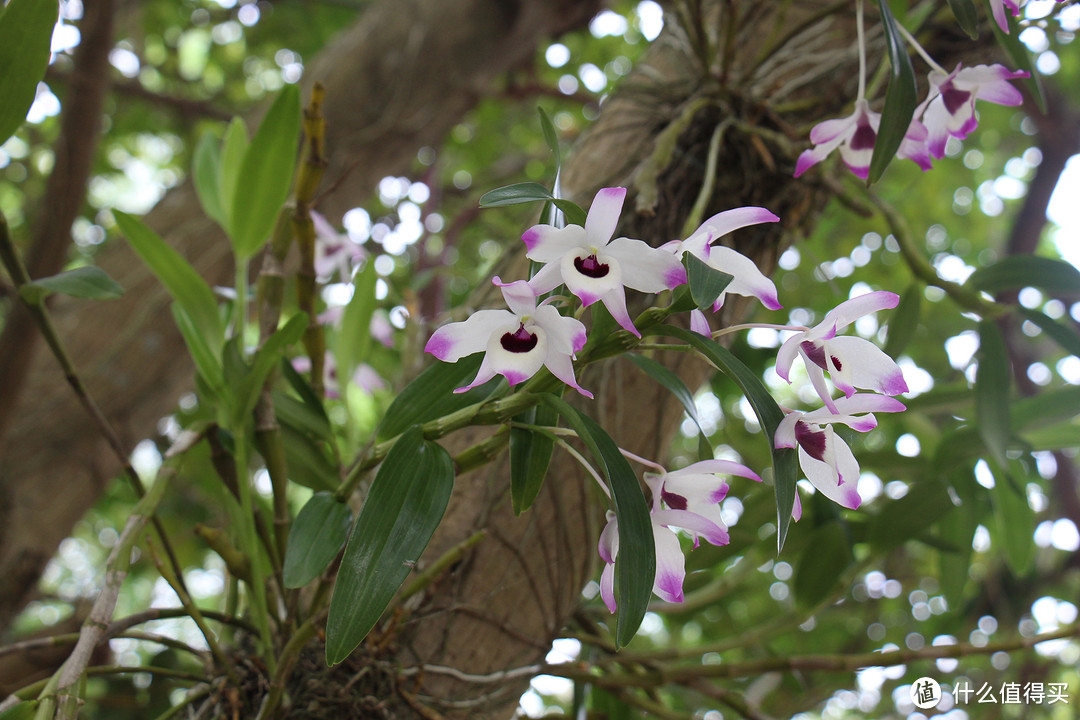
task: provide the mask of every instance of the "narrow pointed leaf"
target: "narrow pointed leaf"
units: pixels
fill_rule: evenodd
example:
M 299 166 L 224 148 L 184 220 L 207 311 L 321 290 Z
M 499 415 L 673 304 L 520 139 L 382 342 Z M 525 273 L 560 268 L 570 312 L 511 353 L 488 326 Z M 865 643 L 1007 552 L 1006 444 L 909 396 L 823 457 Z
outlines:
M 512 507 L 515 515 L 520 515 L 532 505 L 539 493 L 548 470 L 555 445 L 554 438 L 527 428 L 511 427 L 509 441 Z M 517 422 L 546 427 L 555 427 L 559 414 L 547 406 L 536 406 L 513 418 Z
M 720 295 L 733 280 L 733 276 L 727 273 L 715 269 L 691 253 L 687 252 L 683 254 L 682 261 L 687 273 L 687 280 L 693 300 L 699 310 L 710 310 Z
M 220 151 L 220 142 L 212 133 L 205 133 L 201 138 L 194 154 L 192 174 L 197 194 L 204 212 L 224 229 L 228 229 L 228 222 L 223 203 L 222 190 L 222 173 Z
M 753 408 L 761 426 L 765 430 L 772 457 L 777 509 L 778 551 L 782 550 L 791 522 L 791 514 L 794 504 L 798 467 L 796 451 L 790 448 L 776 448 L 774 438 L 776 429 L 783 417 L 783 413 L 760 378 L 729 351 L 714 341 L 683 328 L 661 325 L 647 330 L 649 335 L 663 335 L 681 340 L 694 348 L 726 374 L 738 385 Z
M 425 548 L 443 516 L 453 488 L 454 472 L 452 458 L 439 444 L 424 440 L 422 430 L 416 425 L 399 438 L 379 468 L 368 496 L 353 527 L 342 561 L 330 605 L 326 628 L 326 657 L 328 664 L 335 665 L 345 659 L 374 627 Z
M 333 430 L 326 415 L 312 407 L 305 402 L 279 390 L 273 390 L 271 394 L 277 418 L 309 436 L 318 439 L 329 442 L 333 440 Z
M 1052 294 L 1073 294 L 1080 293 L 1080 270 L 1068 262 L 1032 255 L 1013 255 L 1004 258 L 993 264 L 978 269 L 970 276 L 965 284 L 973 289 L 995 294 L 1001 291 L 1026 287 L 1035 287 Z
M 563 213 L 566 223 L 583 226 L 587 216 L 585 211 L 579 206 L 571 201 L 561 198 L 557 198 L 552 201 L 555 206 Z
M 616 562 L 616 595 L 618 606 L 618 616 L 616 624 L 616 647 L 624 647 L 631 641 L 639 628 L 647 608 L 656 574 L 655 543 L 648 508 L 637 477 L 615 442 L 599 425 L 561 399 L 549 394 L 543 394 L 542 401 L 560 414 L 577 433 L 592 455 L 596 464 L 602 468 L 612 494 L 613 508 L 618 520 L 619 550 Z
M 340 381 L 346 383 L 351 378 L 356 367 L 366 360 L 371 346 L 371 320 L 377 304 L 375 289 L 377 278 L 375 263 L 369 260 L 364 267 L 353 279 L 353 294 L 343 313 L 340 331 L 337 336 L 337 343 L 335 353 Z
M 222 210 L 226 220 L 226 229 L 232 234 L 232 212 L 240 170 L 250 142 L 247 129 L 243 121 L 239 117 L 234 117 L 227 127 L 220 154 L 220 181 Z
M 624 357 L 631 362 L 670 392 L 683 406 L 687 414 L 699 429 L 701 441 L 704 445 L 701 450 L 708 448 L 708 457 L 712 457 L 711 447 L 708 442 L 707 434 L 703 427 L 692 393 L 679 376 L 655 360 L 636 353 L 627 353 Z
M 192 328 L 199 334 L 215 356 L 223 345 L 223 333 L 216 299 L 210 287 L 184 257 L 139 220 L 118 210 L 113 210 L 119 228 L 131 246 L 164 286 L 172 298 L 184 311 L 190 320 Z
M 1003 549 L 1006 563 L 1016 576 L 1023 576 L 1028 572 L 1034 559 L 1036 545 L 1031 541 L 1035 525 L 1035 516 L 1026 496 L 1009 474 L 995 467 L 994 471 L 995 487 L 990 491 L 995 515 L 994 536 L 997 545 Z
M 1071 328 L 1056 321 L 1040 311 L 1027 309 L 1019 310 L 1023 316 L 1041 329 L 1062 348 L 1073 355 L 1080 357 L 1080 335 Z
M 304 313 L 297 313 L 287 323 L 272 334 L 254 356 L 251 367 L 243 378 L 236 390 L 236 420 L 239 425 L 254 409 L 263 385 L 270 373 L 279 362 L 285 349 L 299 341 L 308 325 L 308 316 Z
M 400 392 L 388 409 L 378 429 L 378 439 L 389 439 L 403 432 L 412 425 L 427 422 L 486 399 L 502 382 L 500 378 L 495 378 L 482 386 L 461 394 L 452 393 L 454 389 L 467 385 L 476 375 L 484 356 L 478 353 L 464 358 L 455 363 L 437 362 L 425 370 Z
M 289 479 L 297 484 L 319 491 L 334 491 L 341 482 L 341 473 L 328 457 L 326 452 L 308 435 L 301 429 L 294 428 L 284 416 L 277 418 L 281 426 L 282 440 L 285 452 Z
M 961 28 L 973 39 L 978 39 L 978 28 L 979 21 L 976 9 L 972 0 L 948 0 L 949 5 Z
M 312 496 L 298 514 L 290 530 L 283 566 L 283 577 L 286 588 L 300 588 L 321 574 L 345 544 L 352 520 L 351 513 L 347 505 L 337 501 L 331 492 L 319 492 Z
M 264 118 L 244 155 L 237 178 L 231 209 L 231 233 L 235 253 L 240 259 L 250 258 L 268 239 L 291 187 L 300 137 L 301 114 L 299 88 L 295 85 L 285 85 Z
M 541 201 L 549 201 L 554 199 L 552 192 L 538 182 L 523 182 L 495 189 L 484 194 L 480 199 L 479 204 L 482 208 L 506 206 Z
M 85 266 L 79 268 L 35 280 L 22 286 L 19 291 L 28 302 L 38 303 L 46 296 L 52 293 L 58 293 L 74 297 L 99 300 L 119 298 L 125 291 L 103 270 L 94 266 Z
M 555 161 L 556 175 L 561 167 L 561 154 L 558 140 L 558 136 L 550 117 L 543 107 L 538 106 L 537 109 L 539 115 L 540 123 L 546 142 L 554 157 Z
M 986 448 L 999 465 L 1005 466 L 1005 451 L 1011 438 L 1010 425 L 1009 392 L 1011 380 L 1008 352 L 1001 331 L 993 321 L 981 321 L 979 328 L 980 344 L 977 352 L 978 364 L 975 382 L 975 405 L 977 426 Z
M 44 76 L 50 57 L 50 40 L 58 14 L 58 3 L 53 0 L 10 0 L 6 6 L 0 8 L 0 146 L 23 124 L 35 97 L 38 83 Z
M 897 152 L 910 125 L 917 103 L 917 88 L 913 68 L 907 52 L 906 45 L 886 0 L 879 0 L 879 4 L 891 71 L 890 80 L 867 179 L 869 184 L 876 183 Z
M 895 311 L 891 314 L 888 326 L 888 334 L 886 344 L 883 349 L 886 355 L 896 358 L 900 355 L 913 338 L 919 326 L 920 321 L 921 301 L 923 293 L 921 283 L 915 282 L 902 295 Z
M 216 353 L 210 346 L 203 333 L 199 331 L 189 313 L 180 303 L 174 302 L 170 307 L 175 322 L 184 340 L 197 371 L 204 381 L 214 397 L 220 399 L 224 397 L 225 384 L 223 366 Z

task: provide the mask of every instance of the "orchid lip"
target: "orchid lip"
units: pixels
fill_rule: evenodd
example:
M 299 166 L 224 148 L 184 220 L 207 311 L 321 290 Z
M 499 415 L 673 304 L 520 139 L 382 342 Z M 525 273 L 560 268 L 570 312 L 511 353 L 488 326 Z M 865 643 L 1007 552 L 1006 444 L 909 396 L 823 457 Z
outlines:
M 858 126 L 850 141 L 849 146 L 853 151 L 873 149 L 876 139 L 876 134 L 873 128 L 867 123 Z
M 943 101 L 950 115 L 955 115 L 957 111 L 970 99 L 971 93 L 967 91 L 959 90 L 950 82 L 943 87 L 941 92 Z
M 809 424 L 801 421 L 796 423 L 795 430 L 796 442 L 813 458 L 820 461 L 824 461 L 826 446 L 826 433 L 821 430 L 816 430 Z
M 604 277 L 609 273 L 609 265 L 599 262 L 595 254 L 582 258 L 575 258 L 574 263 L 575 268 L 582 274 L 588 277 L 596 279 Z
M 516 353 L 527 353 L 533 350 L 536 346 L 538 342 L 537 335 L 529 332 L 525 329 L 523 323 L 515 333 L 505 333 L 500 340 L 502 347 L 509 352 Z

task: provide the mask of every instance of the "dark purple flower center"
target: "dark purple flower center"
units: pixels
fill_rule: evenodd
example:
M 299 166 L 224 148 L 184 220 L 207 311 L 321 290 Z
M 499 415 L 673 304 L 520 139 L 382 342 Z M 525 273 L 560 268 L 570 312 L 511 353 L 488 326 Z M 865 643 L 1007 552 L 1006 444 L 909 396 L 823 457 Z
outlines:
M 971 93 L 967 91 L 959 90 L 950 82 L 947 82 L 941 89 L 943 101 L 950 115 L 954 115 L 971 97 Z
M 804 341 L 800 344 L 803 351 L 812 362 L 824 370 L 828 370 L 826 359 L 823 347 L 810 341 Z M 835 356 L 830 356 L 834 366 L 837 371 L 842 370 L 842 362 Z
M 671 509 L 678 510 L 686 510 L 688 503 L 685 497 L 677 494 L 668 492 L 665 486 L 661 491 L 661 498 L 666 505 Z
M 813 426 L 800 420 L 795 427 L 795 434 L 798 444 L 813 458 L 820 461 L 824 461 L 826 445 L 826 433 L 822 430 L 815 430 Z
M 575 268 L 582 274 L 592 278 L 601 278 L 607 275 L 609 271 L 609 266 L 599 262 L 594 254 L 584 258 L 576 258 L 574 261 Z
M 873 149 L 876 138 L 876 133 L 870 123 L 868 118 L 864 115 L 858 122 L 856 130 L 851 139 L 849 146 L 852 150 L 859 151 Z
M 500 342 L 503 348 L 509 352 L 518 353 L 527 353 L 534 349 L 538 341 L 537 336 L 527 331 L 521 323 L 517 332 L 511 333 L 505 333 L 502 337 Z

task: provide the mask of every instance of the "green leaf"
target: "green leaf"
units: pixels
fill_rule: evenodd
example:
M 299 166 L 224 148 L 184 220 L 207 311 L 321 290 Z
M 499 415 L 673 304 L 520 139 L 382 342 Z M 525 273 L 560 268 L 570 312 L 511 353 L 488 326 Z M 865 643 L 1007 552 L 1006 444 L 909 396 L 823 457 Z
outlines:
M 231 234 L 232 222 L 232 211 L 241 168 L 250 143 L 246 126 L 240 118 L 234 117 L 227 127 L 220 156 L 220 176 L 219 183 L 222 195 L 221 200 L 222 210 L 226 220 L 226 228 Z
M 868 538 L 870 545 L 880 552 L 887 552 L 920 535 L 954 507 L 946 487 L 941 481 L 931 479 L 912 484 L 906 495 L 899 499 L 888 501 L 874 517 L 869 529 Z
M 1003 551 L 1006 563 L 1016 575 L 1021 576 L 1027 573 L 1034 559 L 1035 545 L 1032 539 L 1035 523 L 1034 513 L 1023 491 L 1005 471 L 994 469 L 995 487 L 990 491 L 995 515 L 994 538 Z
M 883 351 L 890 357 L 896 358 L 900 355 L 914 337 L 920 323 L 921 302 L 923 294 L 922 284 L 914 282 L 908 288 L 901 297 L 896 309 L 889 319 L 887 340 Z
M 956 549 L 952 551 L 943 551 L 939 553 L 939 582 L 949 607 L 954 608 L 962 607 L 964 591 L 968 581 L 973 539 L 974 534 L 979 523 L 974 511 L 969 502 L 952 511 L 949 521 L 940 523 L 938 527 L 938 533 L 942 540 L 946 541 Z M 970 472 L 970 466 L 964 470 Z
M 1080 356 L 1080 335 L 1070 327 L 1056 321 L 1040 311 L 1021 308 L 1020 313 L 1028 320 L 1035 324 L 1063 349 L 1073 355 Z
M 980 345 L 976 355 L 978 362 L 975 383 L 975 406 L 977 427 L 987 449 L 999 465 L 1005 466 L 1005 450 L 1011 440 L 1009 397 L 1011 377 L 1008 353 L 1001 331 L 993 320 L 984 320 L 979 324 Z
M 422 553 L 443 516 L 451 494 L 454 479 L 453 460 L 439 444 L 424 440 L 422 430 L 415 426 L 399 438 L 381 465 L 350 535 L 332 597 L 326 627 L 326 656 L 328 664 L 334 665 L 345 659 L 375 625 Z
M 39 700 L 25 700 L 17 704 L 0 714 L 0 720 L 29 720 L 34 717 L 39 704 Z
M 1020 29 L 1016 20 L 1010 12 L 1005 12 L 1006 18 L 1011 33 L 1003 33 L 995 21 L 989 24 L 999 44 L 1004 50 L 1017 68 L 1028 72 L 1029 76 L 1024 81 L 1044 116 L 1048 111 L 1046 97 L 1039 73 L 1032 59 L 1032 55 L 1025 44 L 1019 39 Z
M 339 378 L 345 383 L 351 378 L 356 367 L 367 358 L 371 344 L 371 320 L 377 304 L 375 290 L 377 275 L 374 262 L 368 260 L 363 269 L 353 279 L 353 294 L 343 313 L 340 332 L 337 337 L 338 341 L 335 349 Z
M 114 210 L 114 216 L 121 231 L 135 251 L 165 287 L 172 298 L 183 310 L 190 320 L 192 329 L 202 337 L 203 341 L 216 357 L 223 344 L 223 332 L 216 299 L 210 287 L 184 257 L 139 220 L 118 210 Z
M 205 213 L 224 229 L 228 229 L 228 220 L 223 203 L 222 172 L 219 140 L 210 133 L 205 133 L 201 138 L 194 154 L 192 174 L 196 192 Z
M 554 157 L 555 161 L 556 175 L 561 167 L 561 153 L 558 140 L 558 136 L 550 117 L 543 107 L 538 106 L 537 109 L 539 115 L 540 123 L 546 142 Z
M 686 269 L 687 279 L 692 297 L 698 309 L 703 310 L 710 310 L 720 295 L 733 280 L 733 276 L 712 267 L 690 252 L 685 252 L 682 257 L 682 263 Z
M 333 430 L 325 413 L 321 412 L 321 408 L 314 408 L 304 401 L 278 390 L 272 390 L 271 395 L 274 405 L 275 413 L 280 421 L 287 423 L 293 427 L 311 437 L 330 442 L 333 438 Z
M 642 355 L 634 353 L 626 353 L 624 357 L 670 392 L 683 406 L 687 414 L 699 429 L 701 440 L 709 450 L 707 456 L 712 457 L 711 447 L 708 442 L 707 434 L 703 427 L 692 393 L 679 376 L 658 362 Z
M 993 264 L 978 269 L 972 273 L 965 284 L 973 289 L 994 294 L 1006 290 L 1028 287 L 1035 287 L 1052 294 L 1073 294 L 1080 293 L 1080 271 L 1068 262 L 1032 255 L 1010 255 Z
M 753 408 L 761 426 L 765 430 L 772 457 L 777 508 L 778 552 L 782 550 L 790 525 L 795 496 L 795 487 L 798 477 L 797 453 L 793 448 L 776 448 L 774 436 L 777 428 L 784 414 L 760 378 L 729 351 L 714 341 L 686 329 L 672 326 L 661 325 L 647 330 L 648 335 L 664 335 L 681 340 L 694 348 L 732 379 L 740 388 Z
M 870 185 L 878 180 L 897 152 L 910 125 L 917 103 L 917 88 L 914 73 L 904 40 L 886 0 L 879 0 L 879 4 L 891 71 L 889 84 L 875 143 L 867 180 Z
M 197 371 L 213 395 L 212 399 L 223 399 L 225 390 L 224 370 L 216 352 L 211 348 L 205 337 L 196 326 L 190 315 L 180 303 L 174 302 L 170 306 L 174 321 L 184 340 Z
M 972 0 L 948 0 L 949 5 L 961 28 L 973 39 L 977 39 L 979 34 L 978 30 L 979 18 Z
M 59 293 L 74 297 L 101 300 L 119 298 L 125 291 L 103 270 L 94 266 L 86 266 L 35 280 L 22 286 L 19 290 L 25 300 L 33 305 L 39 303 L 50 293 Z
M 388 409 L 379 427 L 378 439 L 389 439 L 403 432 L 413 424 L 422 424 L 486 399 L 499 387 L 502 381 L 497 377 L 481 386 L 461 394 L 454 394 L 455 389 L 466 385 L 475 377 L 483 359 L 483 354 L 474 354 L 454 363 L 437 362 L 424 371 L 402 390 Z
M 248 259 L 264 244 L 273 229 L 292 184 L 300 136 L 301 116 L 299 87 L 285 84 L 264 118 L 244 155 L 237 178 L 231 208 L 230 228 L 235 253 L 239 259 Z
M 277 365 L 285 350 L 290 346 L 298 342 L 308 325 L 309 319 L 305 313 L 296 313 L 287 323 L 272 334 L 255 354 L 251 366 L 236 389 L 234 422 L 239 427 L 253 411 L 266 379 L 273 368 Z
M 282 440 L 285 451 L 289 479 L 303 486 L 318 491 L 334 491 L 341 482 L 340 470 L 328 459 L 326 452 L 309 436 L 289 423 L 283 416 L 278 418 L 281 428 Z
M 854 560 L 850 541 L 842 524 L 837 522 L 831 522 L 815 528 L 800 556 L 795 573 L 793 588 L 797 603 L 804 609 L 812 609 L 827 598 L 836 586 L 840 577 Z
M 532 505 L 538 495 L 548 470 L 554 449 L 555 441 L 553 437 L 527 428 L 511 427 L 509 441 L 512 507 L 515 515 L 520 515 Z M 535 406 L 513 418 L 515 422 L 546 427 L 553 427 L 557 425 L 558 413 L 546 406 Z
M 351 513 L 347 505 L 336 500 L 331 492 L 320 492 L 313 495 L 299 512 L 290 530 L 283 566 L 283 577 L 286 588 L 300 588 L 321 574 L 345 544 L 352 521 Z
M 4 143 L 23 123 L 34 100 L 38 83 L 44 77 L 50 56 L 50 40 L 58 14 L 58 3 L 53 0 L 11 0 L 5 7 L 0 7 L 0 146 Z
M 479 201 L 479 206 L 482 208 L 506 206 L 541 201 L 550 201 L 555 199 L 551 191 L 539 183 L 533 182 L 522 182 L 492 190 L 484 194 Z
M 568 200 L 560 198 L 555 198 L 552 201 L 556 207 L 563 212 L 567 223 L 582 226 L 584 226 L 586 220 L 587 214 L 580 206 Z
M 542 394 L 542 402 L 559 413 L 576 432 L 607 478 L 618 523 L 619 550 L 616 561 L 616 596 L 618 604 L 618 616 L 616 626 L 616 647 L 624 647 L 633 639 L 644 617 L 651 596 L 656 574 L 655 544 L 649 511 L 637 477 L 615 442 L 600 426 L 560 398 L 550 394 Z

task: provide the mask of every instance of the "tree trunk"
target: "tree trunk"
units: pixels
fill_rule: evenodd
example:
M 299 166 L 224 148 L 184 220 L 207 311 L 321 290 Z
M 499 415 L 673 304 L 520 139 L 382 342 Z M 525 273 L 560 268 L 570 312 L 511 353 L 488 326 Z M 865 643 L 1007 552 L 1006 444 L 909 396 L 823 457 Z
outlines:
M 822 0 L 680 4 L 644 60 L 604 104 L 600 118 L 580 140 L 562 178 L 570 196 L 586 206 L 600 186 L 630 187 L 621 233 L 658 245 L 679 236 L 707 177 L 713 182 L 702 217 L 738 206 L 763 205 L 783 218 L 781 224 L 744 229 L 733 236 L 735 247 L 770 272 L 787 237 L 809 230 L 832 191 L 813 174 L 793 180 L 794 161 L 811 122 L 845 113 L 856 93 L 857 63 L 852 19 Z M 539 662 L 578 605 L 583 585 L 593 574 L 603 503 L 571 459 L 558 451 L 539 501 L 523 518 L 512 517 L 505 457 L 457 479 L 450 509 L 420 566 L 483 528 L 486 538 L 408 610 L 383 656 L 406 667 L 424 663 L 478 676 Z M 597 9 L 592 2 L 503 2 L 475 0 L 414 2 L 408 15 L 392 0 L 376 6 L 313 65 L 307 77 L 326 83 L 331 181 L 345 175 L 323 206 L 332 215 L 358 203 L 382 176 L 403 170 L 421 145 L 435 144 L 503 71 L 530 56 L 540 39 L 580 24 Z M 19 423 L 7 437 L 3 477 L 13 520 L 0 540 L 0 624 L 25 603 L 43 563 L 116 468 L 60 386 L 50 361 L 43 360 L 31 378 Z M 70 302 L 57 305 L 59 323 L 94 392 L 129 442 L 144 436 L 190 384 L 191 371 L 166 312 L 167 297 L 123 245 L 115 244 L 100 261 L 129 291 L 105 311 Z M 598 396 L 586 408 L 627 450 L 662 461 L 683 413 L 655 383 L 618 360 L 584 373 L 581 382 Z M 412 702 L 425 702 L 448 718 L 508 718 L 529 678 L 473 683 L 431 667 L 406 688 Z M 192 191 L 185 187 L 166 196 L 149 220 L 213 282 L 229 278 L 227 245 L 201 217 Z M 683 353 L 660 355 L 694 388 L 711 370 Z M 452 452 L 474 443 L 488 431 L 471 429 L 443 441 Z M 716 321 L 725 324 L 742 313 L 745 304 L 732 297 Z M 930 31 L 927 46 L 953 38 L 947 23 Z M 871 63 L 881 58 L 881 32 L 869 32 Z M 709 167 L 709 145 L 719 132 L 717 161 Z

